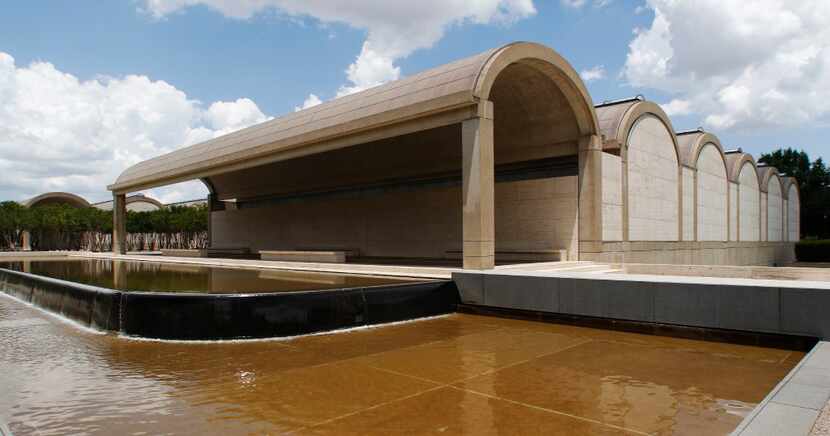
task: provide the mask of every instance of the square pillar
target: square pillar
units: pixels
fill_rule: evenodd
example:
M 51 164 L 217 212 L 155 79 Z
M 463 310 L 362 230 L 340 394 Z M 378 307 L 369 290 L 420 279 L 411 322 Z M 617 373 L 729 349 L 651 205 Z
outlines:
M 23 251 L 30 251 L 32 250 L 31 243 L 31 233 L 28 231 L 22 231 L 21 234 L 21 243 L 22 247 L 21 247 Z
M 579 227 L 578 225 L 580 252 L 590 247 L 589 251 L 596 251 L 600 249 L 603 234 L 602 199 L 602 139 L 596 135 L 591 135 L 580 138 L 579 147 L 579 170 L 578 185 L 579 192 L 578 207 Z M 627 203 L 627 194 L 623 201 Z
M 494 161 L 493 108 L 491 101 L 482 101 L 479 105 L 479 112 L 477 116 L 462 123 L 462 145 L 463 151 L 462 174 L 463 206 L 463 268 L 476 270 L 492 269 L 495 264 L 494 189 Z
M 126 254 L 126 194 L 117 194 L 113 193 L 113 230 L 112 249 L 114 254 L 118 255 Z

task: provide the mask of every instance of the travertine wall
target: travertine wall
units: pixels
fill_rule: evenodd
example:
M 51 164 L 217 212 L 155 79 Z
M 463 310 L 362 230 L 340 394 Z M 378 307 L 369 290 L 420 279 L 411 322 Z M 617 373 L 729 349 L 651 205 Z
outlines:
M 603 191 L 602 201 L 603 213 L 602 217 L 603 221 L 603 240 L 608 241 L 620 241 L 623 237 L 623 205 L 622 182 L 622 168 L 621 157 L 607 153 L 602 153 L 603 161 L 602 165 L 603 177 L 602 187 Z
M 796 242 L 800 240 L 800 200 L 797 187 L 794 184 L 789 187 L 788 200 L 788 211 L 787 215 L 788 219 L 788 241 Z
M 697 223 L 697 241 L 728 241 L 728 226 L 727 222 L 728 214 L 728 191 L 726 168 L 722 157 L 716 146 L 707 143 L 700 152 L 697 163 L 697 205 L 696 209 Z
M 672 138 L 672 134 L 658 118 L 648 115 L 639 119 L 631 130 L 627 143 L 628 181 L 628 192 L 627 196 L 629 223 L 629 239 L 633 241 L 677 241 L 679 229 L 678 184 L 678 162 L 676 150 Z
M 767 199 L 767 224 L 768 234 L 767 232 L 768 241 L 781 241 L 783 236 L 783 202 L 781 192 L 781 186 L 780 179 L 774 175 L 769 180 Z
M 211 226 L 214 246 L 247 246 L 254 250 L 267 249 L 343 249 L 358 250 L 361 256 L 424 258 L 445 258 L 448 250 L 461 250 L 462 233 L 460 185 L 355 194 L 347 196 L 281 202 L 271 206 L 213 212 Z M 496 251 L 511 250 L 545 250 L 568 249 L 570 258 L 576 258 L 577 218 L 577 176 L 497 183 L 495 189 Z
M 738 210 L 739 196 L 738 198 L 739 186 L 737 183 L 729 182 L 729 224 L 730 222 L 729 231 L 729 241 L 737 241 L 739 232 L 738 223 Z
M 761 236 L 760 231 L 760 222 L 761 218 L 760 207 L 760 196 L 759 185 L 756 171 L 751 163 L 745 163 L 741 169 L 739 177 L 738 197 L 739 199 L 739 235 L 740 241 L 759 241 Z
M 507 251 L 527 251 L 561 249 L 568 249 L 570 259 L 577 258 L 578 218 L 578 178 L 574 176 L 566 177 L 539 179 L 496 184 L 495 197 L 495 222 L 496 252 Z
M 695 237 L 695 177 L 694 170 L 685 166 L 681 168 L 682 180 L 682 240 L 687 241 L 693 241 Z
M 758 242 L 684 241 L 682 242 L 606 242 L 597 247 L 593 247 L 581 253 L 581 260 L 611 263 L 679 264 L 696 265 L 763 265 L 784 264 L 794 262 L 794 244 L 790 242 Z

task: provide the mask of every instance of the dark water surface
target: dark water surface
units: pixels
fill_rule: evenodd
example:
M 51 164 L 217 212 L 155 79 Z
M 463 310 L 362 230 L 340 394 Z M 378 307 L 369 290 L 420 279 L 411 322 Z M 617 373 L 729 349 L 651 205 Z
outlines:
M 83 331 L 10 298 L 0 296 L 0 418 L 16 435 L 241 434 L 393 435 L 398 434 L 527 434 L 531 435 L 646 434 L 716 435 L 729 433 L 802 357 L 804 353 L 459 314 L 433 319 L 351 332 L 296 338 L 291 340 L 218 343 L 173 343 L 131 340 Z
M 413 280 L 373 276 L 278 270 L 237 269 L 156 262 L 116 261 L 105 259 L 79 259 L 32 260 L 9 262 L 0 262 L 0 267 L 73 282 L 113 289 L 129 291 L 223 293 L 262 293 L 319 290 L 374 286 L 409 282 Z

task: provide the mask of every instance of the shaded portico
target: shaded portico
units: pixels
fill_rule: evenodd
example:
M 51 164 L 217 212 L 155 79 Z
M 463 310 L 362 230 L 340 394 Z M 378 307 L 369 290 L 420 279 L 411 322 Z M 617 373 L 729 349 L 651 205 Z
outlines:
M 114 251 L 123 254 L 125 194 L 194 179 L 202 180 L 210 190 L 210 233 L 212 246 L 248 245 L 258 249 L 356 249 L 368 257 L 403 258 L 439 258 L 457 250 L 462 253 L 464 268 L 484 269 L 493 267 L 499 246 L 511 252 L 539 252 L 561 249 L 576 260 L 580 241 L 601 241 L 601 143 L 591 100 L 574 69 L 553 50 L 535 43 L 515 43 L 305 110 L 137 164 L 125 171 L 109 189 L 114 193 Z

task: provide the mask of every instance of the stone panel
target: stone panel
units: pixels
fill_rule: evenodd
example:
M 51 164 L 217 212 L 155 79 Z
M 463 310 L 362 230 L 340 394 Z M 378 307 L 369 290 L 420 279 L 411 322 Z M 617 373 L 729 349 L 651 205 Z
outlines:
M 672 138 L 672 134 L 658 118 L 649 115 L 638 120 L 630 132 L 627 144 L 628 182 L 629 239 L 644 241 L 678 241 L 679 202 L 678 195 L 678 158 Z
M 788 241 L 797 242 L 800 238 L 800 200 L 797 187 L 794 184 L 789 186 L 788 203 L 788 210 L 787 215 L 788 223 L 787 227 L 788 231 Z
M 485 299 L 484 305 L 496 307 L 507 307 L 525 310 L 551 312 L 559 312 L 559 294 L 557 286 L 558 280 L 547 277 L 519 276 L 503 275 L 486 275 L 484 279 Z
M 765 287 L 721 285 L 717 287 L 718 291 L 718 327 L 727 329 L 757 331 L 780 332 L 780 296 L 778 288 Z
M 738 188 L 739 206 L 739 235 L 740 241 L 760 241 L 760 198 L 759 185 L 756 172 L 751 163 L 745 163 L 741 170 L 739 178 L 740 183 Z
M 603 159 L 602 167 L 603 171 L 602 194 L 603 211 L 602 215 L 603 221 L 603 241 L 621 241 L 623 238 L 623 211 L 622 174 L 622 166 L 621 157 L 607 153 L 602 153 Z
M 697 163 L 697 204 L 696 208 L 697 222 L 697 241 L 728 241 L 727 210 L 728 205 L 727 178 L 726 169 L 721 155 L 716 146 L 708 143 L 700 152 Z
M 654 310 L 655 322 L 661 323 L 713 328 L 717 326 L 717 312 L 718 290 L 714 287 L 705 287 L 697 285 L 675 284 L 664 284 L 656 283 L 655 287 Z

